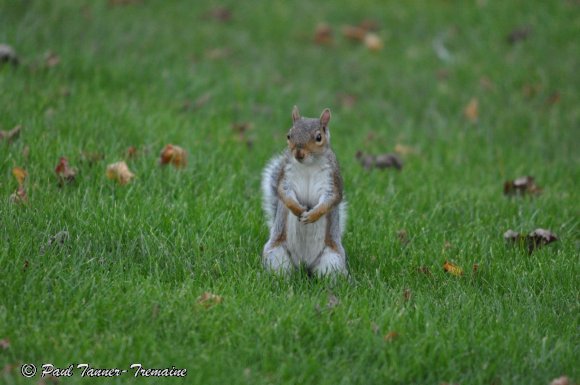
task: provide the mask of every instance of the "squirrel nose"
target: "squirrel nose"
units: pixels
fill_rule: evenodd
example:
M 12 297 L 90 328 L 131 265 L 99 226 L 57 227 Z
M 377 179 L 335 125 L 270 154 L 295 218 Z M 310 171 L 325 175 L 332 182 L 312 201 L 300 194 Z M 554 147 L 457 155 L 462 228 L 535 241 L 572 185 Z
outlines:
M 295 158 L 300 161 L 304 159 L 305 155 L 303 151 L 301 150 L 297 150 L 295 153 Z

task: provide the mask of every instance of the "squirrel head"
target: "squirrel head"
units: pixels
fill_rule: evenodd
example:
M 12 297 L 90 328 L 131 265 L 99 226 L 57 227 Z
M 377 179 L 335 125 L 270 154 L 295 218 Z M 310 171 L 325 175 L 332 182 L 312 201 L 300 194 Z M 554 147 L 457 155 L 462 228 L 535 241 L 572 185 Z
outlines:
M 292 118 L 293 124 L 287 135 L 287 141 L 291 154 L 298 162 L 306 164 L 313 162 L 317 158 L 323 155 L 330 147 L 330 132 L 328 126 L 331 116 L 331 111 L 327 108 L 323 110 L 319 119 L 304 118 L 300 116 L 298 108 L 295 105 L 292 112 Z

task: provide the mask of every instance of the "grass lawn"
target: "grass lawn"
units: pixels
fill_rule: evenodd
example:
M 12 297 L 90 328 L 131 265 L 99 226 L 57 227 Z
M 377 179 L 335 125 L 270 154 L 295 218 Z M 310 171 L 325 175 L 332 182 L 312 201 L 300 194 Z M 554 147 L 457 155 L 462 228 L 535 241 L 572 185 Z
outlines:
M 0 131 L 22 125 L 20 138 L 0 141 L 0 371 L 0 384 L 54 383 L 39 377 L 42 363 L 63 368 L 85 362 L 93 367 L 128 369 L 133 362 L 148 368 L 187 368 L 186 378 L 133 378 L 133 370 L 115 379 L 82 377 L 76 367 L 72 377 L 59 379 L 62 384 L 166 383 L 209 384 L 546 384 L 563 375 L 579 382 L 580 127 L 580 6 L 573 0 L 533 1 L 228 1 L 156 1 L 0 0 L 0 42 L 14 47 L 21 65 L 0 67 Z M 261 206 L 260 173 L 269 158 L 284 149 L 294 103 L 304 116 L 317 117 L 325 106 L 332 108 L 333 147 L 341 164 L 349 206 L 348 226 L 343 240 L 349 259 L 352 280 L 312 279 L 301 271 L 286 279 L 265 274 L 259 257 L 268 234 Z M 506 245 L 502 234 L 509 229 L 526 233 L 538 228 L 551 229 L 560 239 L 530 254 L 523 248 Z M 358 149 L 373 155 L 395 151 L 397 144 L 405 164 L 402 170 L 364 170 L 354 156 Z M 341 27 L 376 20 L 382 49 L 374 51 L 343 36 Z M 536 197 L 505 197 L 503 181 L 531 174 L 544 192 Z M 185 169 L 158 165 L 159 152 L 169 142 L 189 152 Z M 124 159 L 137 178 L 123 187 L 105 177 L 106 165 Z M 60 187 L 53 169 L 62 155 L 78 170 L 76 182 Z M 9 197 L 18 187 L 12 168 L 25 168 L 28 204 L 12 203 Z M 323 21 L 334 31 L 330 44 L 316 44 L 314 30 Z M 34 363 L 40 370 L 32 380 L 20 376 L 20 365 Z M 447 259 L 464 269 L 464 276 L 453 276 L 442 269 Z M 197 303 L 205 291 L 222 297 L 213 306 Z M 70 234 L 62 245 L 46 243 L 61 230 Z M 231 126 L 250 125 L 242 135 Z M 126 154 L 130 145 L 138 149 L 134 157 Z M 515 42 L 506 39 L 516 29 Z

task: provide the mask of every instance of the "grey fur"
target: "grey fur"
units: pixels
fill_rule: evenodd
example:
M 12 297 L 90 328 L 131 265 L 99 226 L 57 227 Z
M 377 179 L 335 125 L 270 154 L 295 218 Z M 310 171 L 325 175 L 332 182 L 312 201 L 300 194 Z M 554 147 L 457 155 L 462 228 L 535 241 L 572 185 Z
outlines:
M 322 130 L 328 138 L 323 151 L 315 156 L 314 164 L 305 165 L 295 160 L 291 151 L 287 150 L 282 154 L 271 159 L 263 171 L 262 180 L 263 205 L 270 231 L 270 238 L 264 247 L 263 261 L 266 268 L 277 271 L 286 271 L 303 263 L 312 272 L 322 275 L 336 272 L 346 274 L 346 254 L 341 242 L 346 222 L 346 205 L 343 194 L 343 183 L 336 157 L 328 145 L 330 133 L 327 126 L 322 126 L 322 120 L 305 118 L 300 117 L 297 108 L 293 111 L 293 126 L 289 133 L 291 143 L 296 146 L 304 146 L 315 140 L 316 132 Z M 289 210 L 281 199 L 280 193 L 292 198 L 310 214 L 310 210 L 322 203 L 330 205 L 330 210 L 311 225 L 302 222 L 303 216 L 299 218 Z M 301 180 L 290 180 L 289 174 Z M 312 191 L 320 191 L 320 195 L 312 195 Z M 323 114 L 327 112 L 327 122 L 331 112 L 325 110 Z M 316 174 L 321 177 L 326 179 L 316 179 Z M 292 188 L 306 189 L 297 191 Z

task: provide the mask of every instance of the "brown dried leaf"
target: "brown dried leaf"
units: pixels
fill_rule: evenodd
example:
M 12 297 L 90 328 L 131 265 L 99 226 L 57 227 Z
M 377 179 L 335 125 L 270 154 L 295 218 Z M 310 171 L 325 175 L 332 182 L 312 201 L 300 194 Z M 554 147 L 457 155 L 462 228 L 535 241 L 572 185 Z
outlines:
M 185 167 L 187 163 L 187 155 L 186 151 L 182 148 L 178 146 L 170 144 L 167 144 L 161 152 L 159 161 L 160 165 L 164 165 L 171 164 L 176 167 L 179 168 Z
M 507 230 L 504 234 L 504 238 L 507 242 L 511 242 L 515 244 L 523 245 L 525 244 L 528 250 L 528 253 L 531 254 L 535 250 L 540 248 L 543 246 L 558 240 L 557 236 L 549 230 L 539 228 L 526 235 L 518 233 L 512 230 Z
M 404 289 L 403 294 L 403 298 L 405 302 L 411 300 L 412 296 L 412 292 L 411 290 L 407 288 L 408 289 Z
M 399 333 L 395 331 L 389 331 L 384 337 L 384 341 L 388 342 L 392 342 L 397 339 L 399 338 Z
M 369 170 L 374 167 L 375 161 L 375 157 L 371 155 L 367 154 L 365 154 L 360 150 L 358 150 L 355 156 L 356 158 L 366 170 Z
M 23 266 L 23 270 L 27 270 L 29 268 L 30 264 L 31 263 L 27 260 L 25 260 Z
M 324 23 L 319 23 L 316 27 L 314 37 L 314 43 L 321 45 L 329 45 L 333 43 L 333 33 L 331 28 L 328 24 Z
M 7 338 L 5 338 L 0 340 L 0 348 L 3 348 L 1 349 L 6 350 L 10 348 L 10 340 Z
M 370 32 L 372 33 L 367 33 L 364 38 L 364 43 L 367 48 L 371 51 L 375 52 L 379 51 L 383 48 L 383 44 L 381 39 L 377 34 Z
M 393 167 L 397 169 L 397 170 L 401 170 L 403 166 L 403 162 L 397 155 L 393 154 L 381 154 L 376 156 L 374 166 L 378 169 L 383 169 Z
M 124 185 L 130 182 L 135 176 L 129 169 L 127 165 L 123 160 L 118 162 L 114 163 L 107 166 L 106 173 L 107 178 L 113 180 L 117 181 L 119 184 Z
M 530 176 L 524 176 L 516 179 L 512 181 L 506 181 L 504 184 L 504 195 L 517 195 L 521 196 L 526 194 L 533 195 L 537 195 L 541 194 L 542 190 L 535 182 L 534 177 Z
M 232 13 L 230 9 L 222 6 L 219 6 L 212 9 L 208 12 L 206 13 L 205 18 L 208 19 L 212 19 L 215 21 L 224 23 L 229 22 L 231 21 L 232 17 Z
M 11 46 L 4 44 L 0 44 L 0 66 L 7 63 L 11 64 L 15 66 L 19 64 L 19 60 L 17 55 L 16 55 L 15 51 Z
M 570 385 L 570 379 L 566 376 L 562 376 L 558 378 L 556 378 L 550 382 L 550 385 Z
M 8 131 L 0 131 L 0 140 L 6 140 L 10 143 L 17 139 L 19 137 L 21 130 L 22 126 L 21 125 L 17 125 L 12 129 Z
M 138 153 L 137 147 L 133 146 L 131 146 L 127 148 L 126 153 L 127 158 L 131 159 L 136 157 Z
M 209 292 L 205 292 L 197 298 L 197 304 L 204 306 L 206 308 L 208 308 L 215 305 L 220 304 L 223 300 L 222 296 L 217 295 Z
M 59 161 L 55 169 L 56 174 L 59 179 L 59 184 L 62 186 L 65 182 L 68 183 L 74 182 L 76 177 L 77 172 L 76 168 L 71 168 L 68 161 L 67 157 L 60 157 Z
M 28 175 L 27 171 L 19 167 L 15 167 L 11 170 L 13 175 L 17 181 L 19 186 L 23 185 Z
M 527 39 L 533 31 L 533 29 L 529 26 L 524 26 L 522 27 L 518 27 L 514 29 L 507 35 L 506 39 L 508 43 L 513 45 Z
M 443 267 L 445 271 L 455 276 L 462 276 L 463 274 L 463 269 L 457 265 L 451 262 L 447 261 L 446 260 L 443 266 Z
M 364 39 L 368 31 L 365 29 L 359 26 L 353 26 L 347 25 L 342 27 L 342 33 L 344 37 L 351 40 L 356 41 L 362 42 Z
M 464 115 L 470 122 L 475 123 L 478 121 L 479 111 L 479 106 L 478 99 L 476 98 L 472 98 L 467 105 L 464 110 Z
M 475 263 L 472 268 L 473 273 L 477 273 L 479 270 L 479 264 Z
M 24 186 L 20 185 L 17 190 L 17 191 L 12 194 L 11 194 L 9 199 L 11 203 L 16 204 L 24 204 L 28 203 L 28 197 L 26 192 Z

